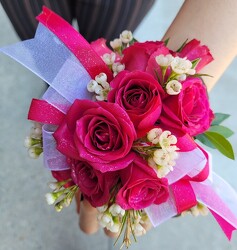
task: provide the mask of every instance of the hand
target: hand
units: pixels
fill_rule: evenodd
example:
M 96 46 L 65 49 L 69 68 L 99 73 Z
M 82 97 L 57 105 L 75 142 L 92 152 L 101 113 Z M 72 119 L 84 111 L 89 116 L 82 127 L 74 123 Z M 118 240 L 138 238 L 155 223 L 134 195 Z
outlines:
M 82 193 L 78 192 L 77 193 L 75 196 L 76 200 L 77 212 L 79 216 L 79 224 L 80 228 L 84 233 L 88 234 L 92 234 L 96 233 L 99 229 L 100 226 L 97 219 L 98 212 L 96 208 L 92 207 L 88 201 L 86 200 L 81 200 L 81 194 Z M 118 236 L 118 233 L 113 233 L 110 231 L 106 229 L 104 229 L 105 234 L 110 237 L 114 238 Z

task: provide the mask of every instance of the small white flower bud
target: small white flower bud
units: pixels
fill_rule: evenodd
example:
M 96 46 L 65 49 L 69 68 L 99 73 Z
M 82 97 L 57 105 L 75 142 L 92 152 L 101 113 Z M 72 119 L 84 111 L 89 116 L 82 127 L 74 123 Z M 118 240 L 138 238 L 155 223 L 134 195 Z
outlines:
M 132 228 L 133 230 L 135 235 L 137 236 L 141 236 L 147 233 L 146 232 L 146 231 L 143 226 L 139 223 L 132 226 Z
M 107 53 L 102 56 L 103 61 L 108 65 L 112 65 L 115 61 L 116 57 L 116 54 L 112 52 L 111 54 Z
M 179 81 L 185 81 L 187 76 L 185 75 L 187 74 L 182 74 L 180 75 L 179 75 L 175 78 Z
M 120 34 L 120 38 L 123 43 L 127 44 L 133 40 L 133 35 L 131 31 L 125 30 Z
M 190 61 L 185 58 L 175 57 L 171 63 L 172 70 L 176 73 L 179 74 L 185 74 L 192 68 L 192 64 L 191 61 Z
M 100 84 L 105 83 L 103 82 L 107 82 L 107 75 L 105 73 L 101 73 L 95 77 L 95 81 Z
M 33 159 L 37 159 L 39 156 L 39 154 L 37 154 L 35 148 L 34 147 L 30 147 L 28 151 L 28 153 L 29 157 Z
M 172 80 L 168 82 L 166 86 L 166 92 L 170 95 L 176 95 L 180 93 L 182 88 L 182 84 L 178 81 L 176 80 Z
M 112 66 L 113 73 L 114 72 L 118 73 L 124 70 L 125 69 L 125 65 L 118 62 L 116 64 L 115 62 Z
M 147 135 L 147 139 L 154 144 L 157 144 L 159 142 L 159 138 L 162 133 L 162 129 L 158 128 L 154 128 L 150 130 Z
M 158 65 L 165 67 L 169 66 L 173 60 L 175 58 L 170 54 L 169 54 L 165 56 L 162 54 L 158 56 L 157 55 L 155 59 Z
M 191 70 L 190 68 L 187 72 L 187 74 L 192 75 L 194 75 L 196 72 L 196 70 L 191 68 Z
M 109 212 L 114 216 L 124 216 L 125 212 L 125 210 L 121 208 L 121 206 L 117 204 L 112 204 L 109 209 Z
M 94 92 L 99 95 L 102 94 L 103 90 L 102 86 L 98 85 L 95 87 L 95 88 Z
M 101 83 L 102 87 L 106 90 L 109 90 L 110 88 L 110 86 L 108 82 L 105 82 Z
M 96 97 L 94 98 L 98 101 L 104 101 L 105 99 L 105 98 L 103 94 L 103 93 L 99 95 L 94 96 Z
M 97 210 L 101 213 L 105 212 L 107 210 L 108 206 L 106 203 L 105 205 L 98 207 L 97 206 Z
M 109 225 L 108 224 L 107 229 L 114 233 L 118 233 L 120 229 L 120 225 L 117 223 L 112 224 L 114 225 Z
M 95 92 L 95 89 L 98 85 L 97 81 L 93 80 L 91 80 L 87 85 L 87 90 L 90 92 Z
M 48 205 L 52 205 L 56 200 L 54 195 L 51 193 L 46 193 L 45 196 L 46 200 L 48 204 Z
M 115 50 L 119 49 L 120 47 L 121 49 L 122 44 L 122 40 L 118 38 L 114 39 L 114 40 L 110 42 L 110 46 Z
M 27 136 L 24 141 L 24 145 L 27 149 L 28 148 L 32 146 L 31 142 L 31 138 L 28 136 Z

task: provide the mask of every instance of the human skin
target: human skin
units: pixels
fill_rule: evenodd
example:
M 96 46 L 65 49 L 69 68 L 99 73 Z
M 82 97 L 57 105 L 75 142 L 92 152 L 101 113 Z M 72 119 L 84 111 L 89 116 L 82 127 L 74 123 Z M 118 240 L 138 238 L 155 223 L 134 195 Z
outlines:
M 237 0 L 197 0 L 199 1 L 191 0 L 186 0 L 172 23 L 163 38 L 163 40 L 170 38 L 169 44 L 168 45 L 170 49 L 176 50 L 178 45 L 183 43 L 187 39 L 191 40 L 191 39 L 195 38 L 201 41 L 201 43 L 208 46 L 215 60 L 204 68 L 206 69 L 202 73 L 207 73 L 214 77 L 205 77 L 205 82 L 209 92 L 221 76 L 237 54 L 237 31 L 236 27 L 237 19 Z

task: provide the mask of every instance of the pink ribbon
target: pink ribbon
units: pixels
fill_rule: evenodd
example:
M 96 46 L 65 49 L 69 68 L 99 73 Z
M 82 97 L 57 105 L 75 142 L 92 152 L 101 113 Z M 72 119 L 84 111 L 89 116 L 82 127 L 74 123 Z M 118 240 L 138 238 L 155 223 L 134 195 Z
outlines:
M 28 119 L 31 120 L 41 123 L 47 124 L 51 124 L 58 125 L 61 123 L 65 116 L 63 113 L 48 103 L 46 101 L 37 99 L 32 99 L 32 100 L 28 114 Z

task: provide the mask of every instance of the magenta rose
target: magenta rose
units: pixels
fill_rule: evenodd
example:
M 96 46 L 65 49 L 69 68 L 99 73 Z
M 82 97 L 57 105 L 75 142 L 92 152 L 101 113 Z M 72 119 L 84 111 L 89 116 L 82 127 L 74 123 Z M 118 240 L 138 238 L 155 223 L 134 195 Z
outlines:
M 149 59 L 152 56 L 154 52 L 156 55 L 163 54 L 165 55 L 169 53 L 169 48 L 165 47 L 164 42 L 156 41 L 158 42 L 149 41 L 147 42 L 141 43 L 137 42 L 135 43 L 131 46 L 127 48 L 123 51 L 124 56 L 121 63 L 125 64 L 125 69 L 131 71 L 138 70 L 142 71 L 146 71 Z
M 207 91 L 205 86 L 200 78 L 187 78 L 187 80 L 182 83 L 182 90 L 179 95 L 175 96 L 171 96 L 167 97 L 163 103 L 163 110 L 162 114 L 160 118 L 162 124 L 179 129 L 193 136 L 197 135 L 204 132 L 209 128 L 214 117 L 212 110 L 210 108 Z
M 193 39 L 184 46 L 180 52 L 176 54 L 178 56 L 182 58 L 186 57 L 187 59 L 191 61 L 199 58 L 200 60 L 196 67 L 195 68 L 195 69 L 198 73 L 201 69 L 212 61 L 213 61 L 213 58 L 208 47 L 204 45 L 200 45 L 200 41 Z
M 71 168 L 71 175 L 73 180 L 79 187 L 85 199 L 86 199 L 90 202 L 92 206 L 96 207 L 101 206 L 107 203 L 110 198 L 110 192 L 112 188 L 116 183 L 118 179 L 118 176 L 116 172 L 111 172 L 103 173 L 95 169 L 90 165 L 86 162 L 79 161 L 71 159 L 69 163 Z
M 147 132 L 152 129 L 154 124 L 159 117 L 162 109 L 161 95 L 164 95 L 164 92 L 161 86 L 152 76 L 147 73 L 140 71 L 128 72 L 130 71 L 123 71 L 118 74 L 110 84 L 112 88 L 108 95 L 108 101 L 111 102 L 117 103 L 120 107 L 126 111 L 130 118 L 133 123 L 139 137 L 143 136 Z
M 105 172 L 124 168 L 132 161 L 132 157 L 130 153 L 133 142 L 136 138 L 136 132 L 132 122 L 127 114 L 118 104 L 103 102 L 95 102 L 88 100 L 75 100 L 67 113 L 64 121 L 60 125 L 54 134 L 57 144 L 57 149 L 62 153 L 71 158 L 86 161 L 96 169 Z
M 169 194 L 168 187 L 168 182 L 166 178 L 158 178 L 157 175 L 153 169 L 147 165 L 147 162 L 143 159 L 140 156 L 136 155 L 133 162 L 126 168 L 120 171 L 120 175 L 122 186 L 118 193 L 116 198 L 116 202 L 125 210 L 129 209 L 133 209 L 137 210 L 146 208 L 152 204 L 160 204 L 164 202 L 168 199 Z

